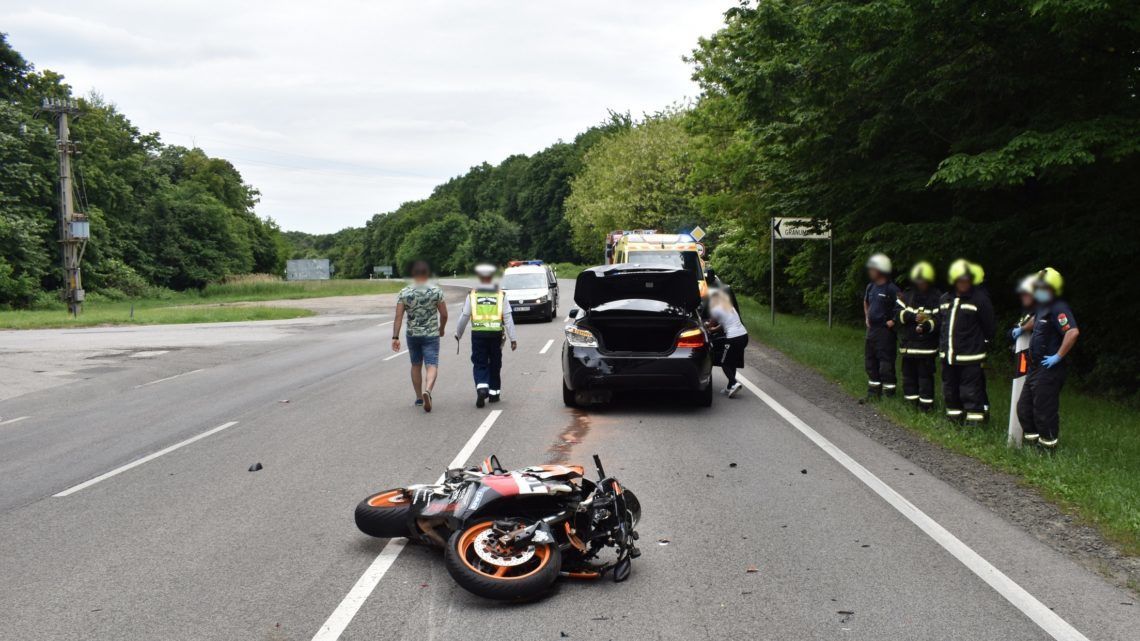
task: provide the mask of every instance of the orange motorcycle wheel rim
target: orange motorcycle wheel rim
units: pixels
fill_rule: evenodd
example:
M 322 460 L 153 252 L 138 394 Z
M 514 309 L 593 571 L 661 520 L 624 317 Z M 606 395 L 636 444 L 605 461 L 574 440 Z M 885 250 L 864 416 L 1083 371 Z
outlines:
M 495 565 L 484 560 L 476 552 L 477 538 L 487 530 L 493 528 L 493 522 L 489 521 L 472 526 L 462 534 L 457 544 L 459 556 L 467 567 L 480 575 L 499 580 L 513 580 L 526 578 L 534 575 L 544 568 L 550 561 L 550 548 L 548 544 L 534 544 L 534 554 L 532 558 L 520 565 L 511 566 L 507 565 Z
M 372 507 L 381 508 L 388 508 L 403 507 L 409 504 L 402 490 L 392 490 L 376 495 L 368 500 L 368 505 Z

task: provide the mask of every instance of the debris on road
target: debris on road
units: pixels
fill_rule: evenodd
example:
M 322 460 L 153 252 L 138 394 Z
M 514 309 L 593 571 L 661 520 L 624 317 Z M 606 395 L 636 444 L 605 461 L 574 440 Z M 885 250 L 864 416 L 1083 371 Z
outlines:
M 262 463 L 258 462 L 249 467 L 248 471 L 250 472 L 254 472 L 262 470 L 263 468 Z
M 730 462 L 729 465 L 730 468 L 733 468 L 737 467 L 737 463 L 733 462 Z
M 801 469 L 801 474 L 807 475 L 806 474 L 808 473 L 806 467 L 805 469 Z
M 278 401 L 280 402 L 278 403 L 286 404 L 290 403 L 290 400 L 288 399 L 282 399 Z
M 746 568 L 746 573 L 757 573 L 759 572 L 758 567 L 754 565 L 751 565 Z
M 668 539 L 662 538 L 657 541 L 660 546 L 664 546 L 668 545 L 671 541 Z

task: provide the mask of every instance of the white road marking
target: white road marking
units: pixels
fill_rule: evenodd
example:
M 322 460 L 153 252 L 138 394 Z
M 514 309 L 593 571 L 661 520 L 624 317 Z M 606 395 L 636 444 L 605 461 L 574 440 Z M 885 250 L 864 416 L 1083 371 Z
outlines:
M 389 541 L 314 636 L 312 641 L 337 641 L 366 600 L 392 565 L 406 544 L 406 539 L 398 538 Z M 448 469 L 462 467 L 501 414 L 503 410 L 493 410 L 476 430 L 456 456 L 448 465 Z M 445 480 L 442 474 L 437 480 L 437 484 Z
M 1057 641 L 1089 641 L 1086 637 L 1067 622 L 900 494 L 746 378 L 737 373 L 737 378 L 754 394 L 778 414 L 926 534 Z
M 57 498 L 65 497 L 126 471 L 141 465 L 180 448 L 236 425 L 239 421 L 231 421 L 185 440 L 143 457 L 84 482 L 53 495 Z
M 551 346 L 553 345 L 554 341 L 553 339 L 549 339 L 541 349 L 539 352 L 540 355 L 547 353 Z
M 393 323 L 394 321 L 395 320 L 391 320 L 383 322 L 382 322 L 376 325 L 378 327 L 382 327 Z
M 149 351 L 142 351 L 136 352 L 130 355 L 131 358 L 148 358 L 158 356 L 169 352 L 169 350 L 151 350 Z
M 197 369 L 170 376 L 134 386 L 134 389 L 144 387 L 171 380 L 203 371 L 203 369 Z
M 0 426 L 8 425 L 30 418 L 30 416 L 23 416 L 14 418 L 0 421 Z
M 408 350 L 405 350 L 401 351 L 384 358 L 383 360 L 386 361 L 391 360 L 408 352 Z

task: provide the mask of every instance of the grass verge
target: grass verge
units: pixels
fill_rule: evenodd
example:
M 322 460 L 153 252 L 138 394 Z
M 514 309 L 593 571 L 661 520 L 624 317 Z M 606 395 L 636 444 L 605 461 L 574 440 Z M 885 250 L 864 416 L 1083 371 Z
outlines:
M 987 377 L 992 416 L 991 425 L 980 430 L 954 426 L 938 414 L 921 414 L 900 399 L 886 399 L 880 403 L 882 412 L 897 423 L 953 451 L 971 456 L 1020 477 L 1025 483 L 1039 489 L 1043 495 L 1097 527 L 1128 554 L 1140 555 L 1140 458 L 1140 410 L 1066 389 L 1061 400 L 1062 425 L 1061 444 L 1055 454 L 1043 453 L 1034 447 L 1006 448 L 1006 427 L 1011 395 L 1008 363 L 994 361 Z M 862 397 L 866 390 L 866 378 L 863 368 L 863 331 L 859 328 L 837 325 L 829 331 L 826 322 L 779 314 L 773 326 L 767 308 L 753 300 L 740 297 L 742 317 L 753 337 L 838 382 L 853 397 Z
M 68 316 L 62 303 L 49 309 L 23 310 L 0 310 L 0 329 L 54 328 L 120 324 L 169 324 L 286 319 L 314 315 L 310 310 L 252 306 L 230 307 L 209 307 L 205 305 L 220 303 L 251 302 L 274 300 L 295 300 L 312 298 L 393 293 L 398 292 L 405 284 L 400 280 L 342 280 L 286 282 L 279 279 L 248 277 L 229 282 L 209 285 L 201 291 L 173 292 L 166 290 L 159 297 L 122 300 L 110 300 L 92 294 L 78 319 Z
M 77 319 L 62 310 L 0 311 L 0 329 L 24 329 L 78 327 L 113 325 L 177 324 L 289 319 L 314 315 L 312 311 L 303 309 L 260 306 L 222 307 L 184 306 L 170 306 L 168 301 L 141 300 L 134 302 L 133 316 L 130 302 L 121 301 L 89 303 Z

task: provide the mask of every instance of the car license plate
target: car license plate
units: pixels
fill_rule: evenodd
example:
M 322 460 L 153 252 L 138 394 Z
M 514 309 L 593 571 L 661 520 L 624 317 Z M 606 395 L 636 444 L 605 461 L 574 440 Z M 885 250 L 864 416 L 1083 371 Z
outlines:
M 530 311 L 532 307 L 528 306 L 515 306 L 514 308 L 513 306 L 513 311 L 523 312 Z

